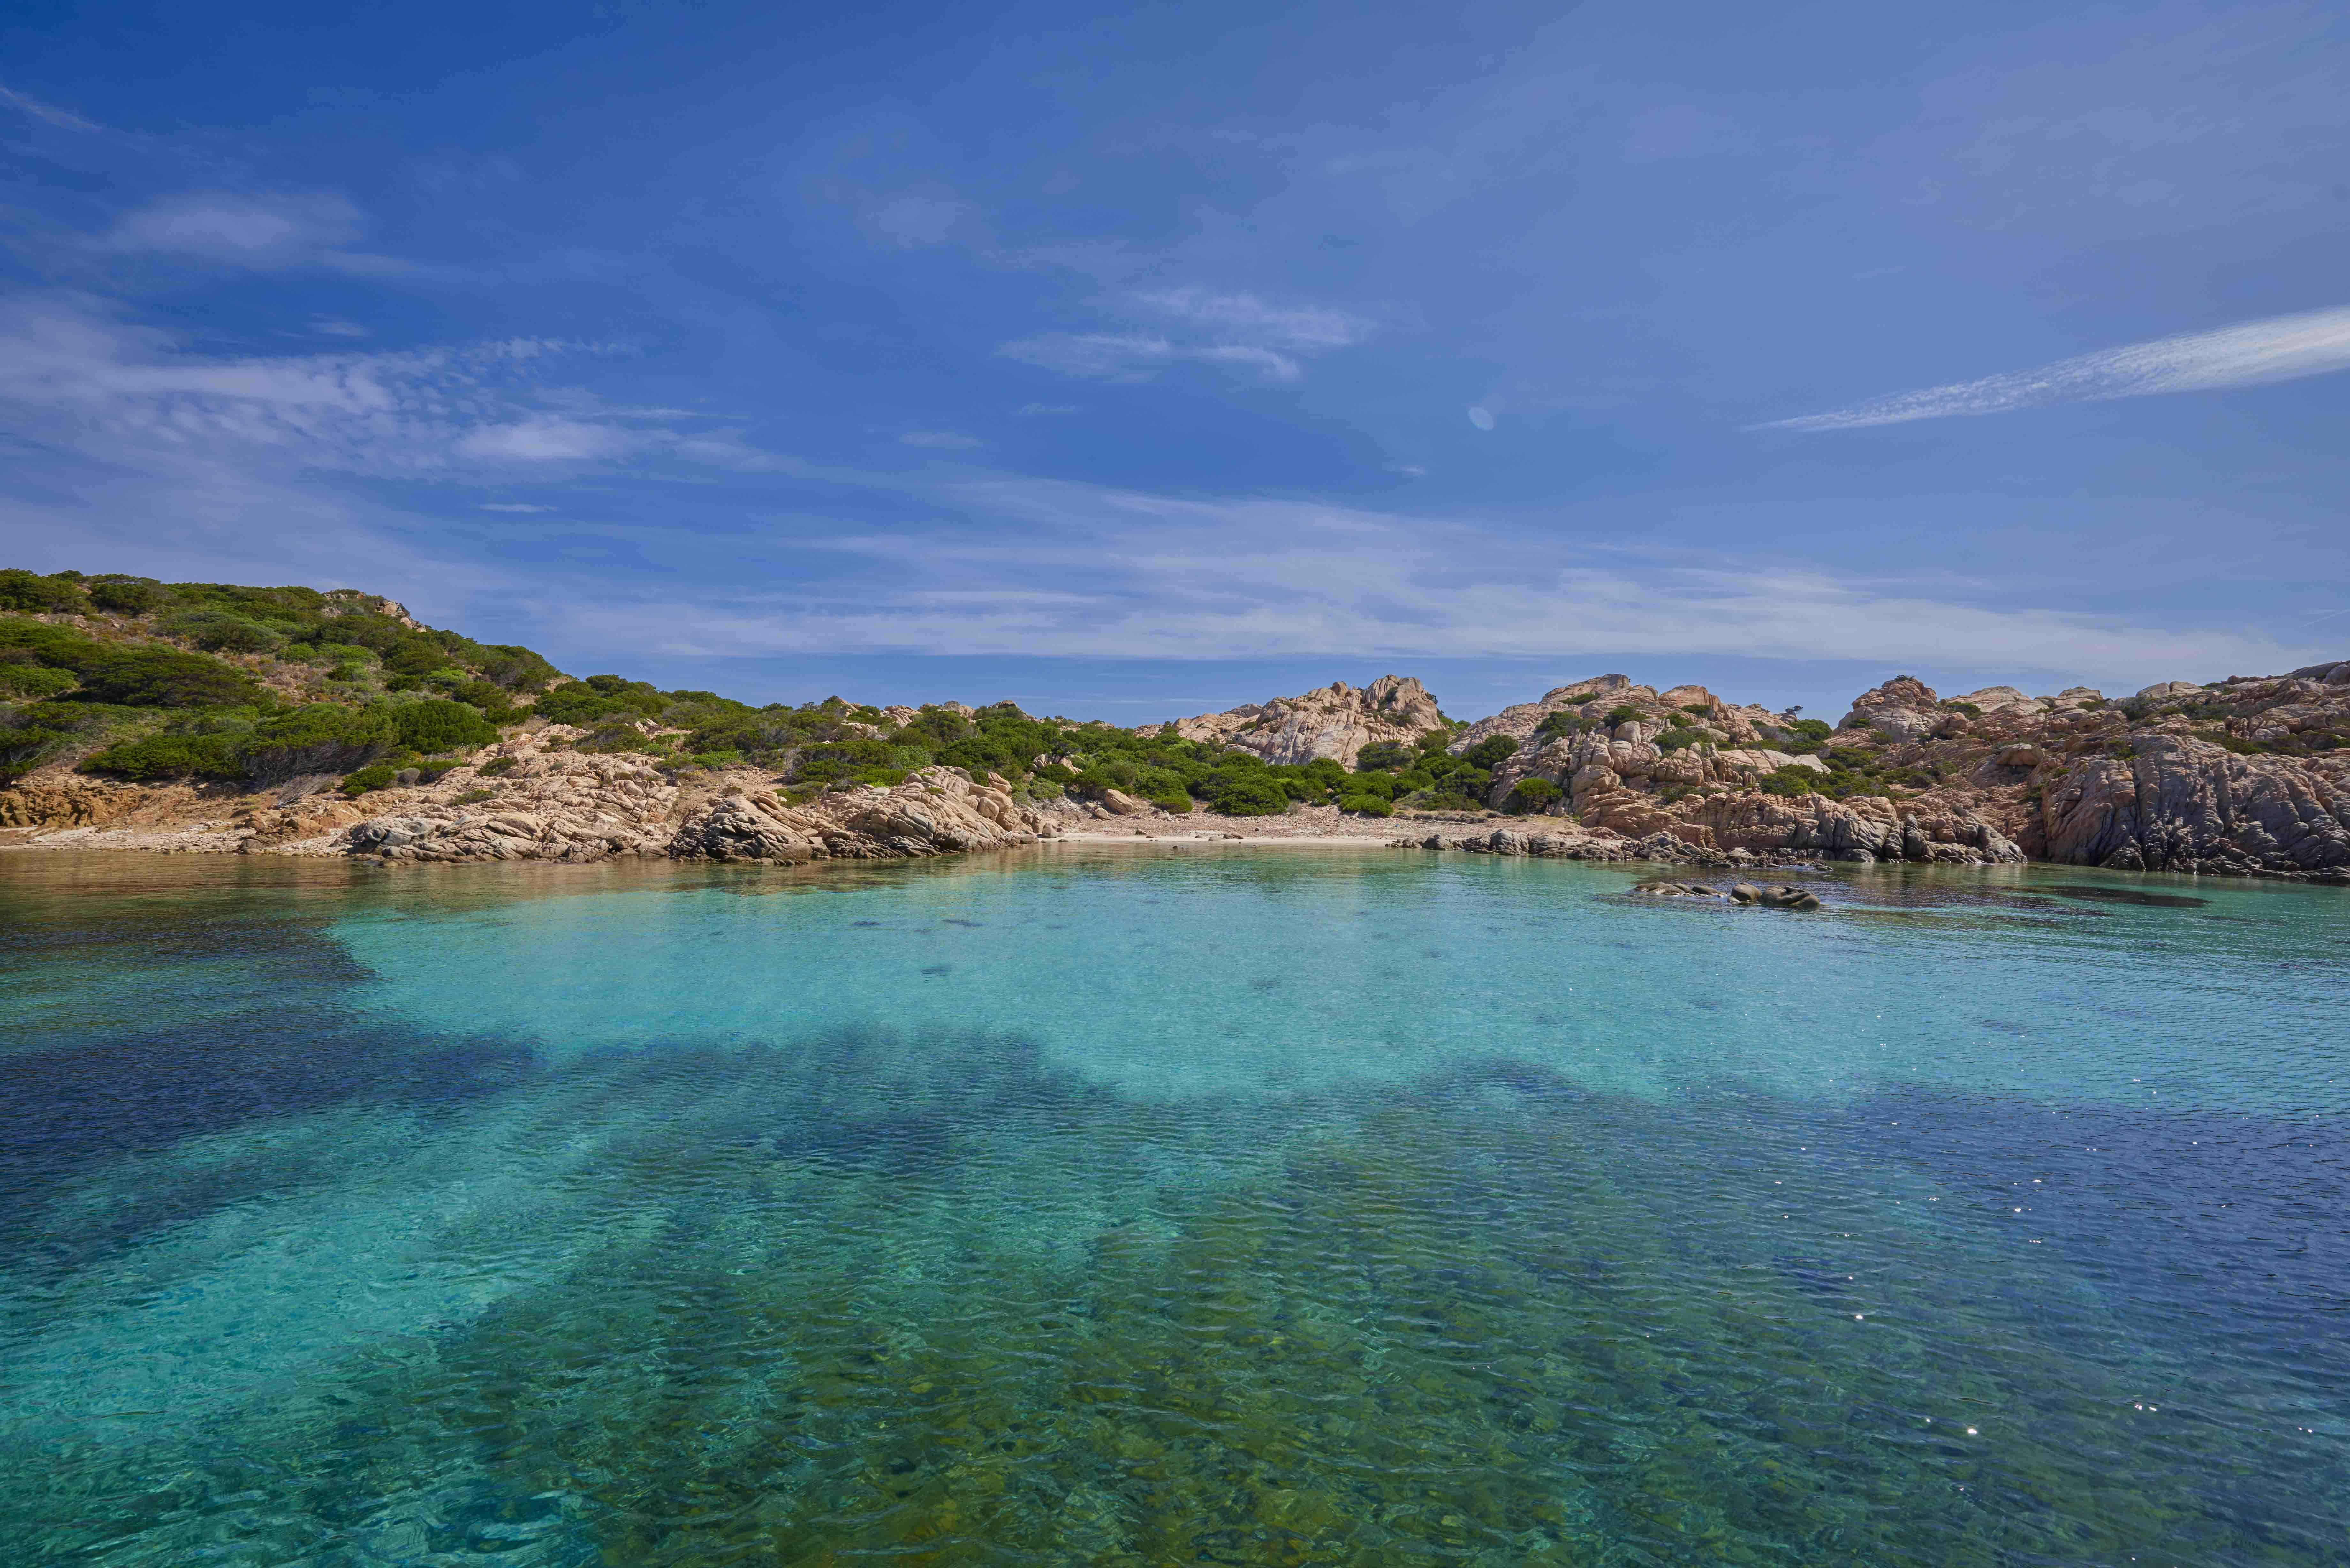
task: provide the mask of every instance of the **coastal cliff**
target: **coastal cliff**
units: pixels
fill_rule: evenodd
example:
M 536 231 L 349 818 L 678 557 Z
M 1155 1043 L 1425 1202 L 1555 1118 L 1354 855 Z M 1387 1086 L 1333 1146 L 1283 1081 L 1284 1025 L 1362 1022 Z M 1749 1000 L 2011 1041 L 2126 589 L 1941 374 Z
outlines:
M 1606 860 L 2023 862 L 2350 883 L 2350 660 L 2207 684 L 2168 680 L 2117 700 L 2081 686 L 2038 698 L 2002 685 L 1947 698 L 1905 675 L 1861 693 L 1835 725 L 1686 686 L 1650 687 L 1617 673 L 1578 680 L 1465 725 L 1445 717 L 1419 680 L 1397 675 L 1132 729 L 1028 714 L 1014 705 L 751 704 L 598 674 L 576 680 L 531 650 L 427 628 L 396 602 L 368 594 L 0 572 L 0 844 L 377 857 L 388 861 L 892 858 L 1008 847 L 1075 833 L 1377 836 L 1400 845 Z

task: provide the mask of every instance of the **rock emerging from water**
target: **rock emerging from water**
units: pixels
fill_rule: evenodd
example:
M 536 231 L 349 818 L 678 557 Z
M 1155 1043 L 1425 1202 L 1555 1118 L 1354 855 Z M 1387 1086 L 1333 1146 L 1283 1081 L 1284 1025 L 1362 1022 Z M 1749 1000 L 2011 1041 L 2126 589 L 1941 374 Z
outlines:
M 1707 884 L 1652 878 L 1637 884 L 1630 890 L 1636 894 L 1653 898 L 1724 900 L 1740 905 L 1775 909 L 1807 909 L 1821 908 L 1821 900 L 1809 890 L 1791 885 L 1759 886 L 1744 881 L 1736 882 L 1726 893 Z

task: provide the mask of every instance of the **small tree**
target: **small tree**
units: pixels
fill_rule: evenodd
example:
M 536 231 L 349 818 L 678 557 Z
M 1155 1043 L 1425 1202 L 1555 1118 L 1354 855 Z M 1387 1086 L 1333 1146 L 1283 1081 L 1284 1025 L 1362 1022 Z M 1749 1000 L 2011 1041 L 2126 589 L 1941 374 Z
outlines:
M 1519 815 L 1538 814 L 1545 811 L 1561 798 L 1562 793 L 1558 785 L 1550 780 L 1539 777 L 1530 777 L 1520 781 L 1513 788 L 1508 799 L 1508 809 Z

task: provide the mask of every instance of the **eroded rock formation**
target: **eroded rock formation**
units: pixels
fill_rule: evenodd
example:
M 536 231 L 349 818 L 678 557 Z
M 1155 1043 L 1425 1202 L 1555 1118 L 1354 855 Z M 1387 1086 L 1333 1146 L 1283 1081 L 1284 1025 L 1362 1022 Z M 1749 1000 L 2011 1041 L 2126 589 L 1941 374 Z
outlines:
M 1387 675 L 1358 690 L 1341 681 L 1293 698 L 1280 698 L 1217 713 L 1174 721 L 1167 728 L 1181 738 L 1249 750 L 1274 763 L 1298 764 L 1326 757 L 1351 767 L 1364 746 L 1381 741 L 1412 743 L 1422 734 L 1445 723 L 1436 702 L 1417 679 Z M 1158 733 L 1161 726 L 1145 726 L 1142 733 Z

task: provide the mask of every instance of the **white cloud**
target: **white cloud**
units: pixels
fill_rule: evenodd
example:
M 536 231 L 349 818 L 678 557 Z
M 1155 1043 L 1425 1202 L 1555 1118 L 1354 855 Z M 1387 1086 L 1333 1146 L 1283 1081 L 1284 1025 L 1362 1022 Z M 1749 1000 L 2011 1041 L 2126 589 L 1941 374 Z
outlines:
M 1120 300 L 1128 312 L 1179 319 L 1194 336 L 1180 338 L 1157 331 L 1043 335 L 1006 344 L 1003 354 L 1073 377 L 1109 380 L 1139 380 L 1165 364 L 1185 361 L 1234 365 L 1254 369 L 1264 381 L 1291 384 L 1304 379 L 1305 359 L 1361 342 L 1372 329 L 1367 320 L 1331 307 L 1273 305 L 1253 295 L 1187 287 L 1131 292 Z
M 852 566 L 827 581 L 795 584 L 788 600 L 619 606 L 586 612 L 582 632 L 676 656 L 909 652 L 934 655 L 1214 659 L 1303 656 L 1590 659 L 1711 656 L 1985 665 L 2116 683 L 2217 669 L 2282 669 L 2317 656 L 2264 635 L 1970 602 L 1962 585 L 1931 579 L 1908 583 L 1785 565 L 1569 547 L 1513 529 L 1286 501 L 1194 501 L 1063 483 L 1008 480 L 951 487 L 939 493 L 980 521 L 969 530 L 860 535 L 831 542 Z
M 1327 306 L 1277 306 L 1248 293 L 1218 293 L 1197 286 L 1135 292 L 1126 298 L 1144 309 L 1183 319 L 1215 335 L 1220 340 L 1274 346 L 1308 354 L 1349 347 L 1368 336 L 1372 325 L 1365 319 Z
M 357 241 L 365 227 L 359 211 L 344 198 L 328 193 L 255 195 L 210 192 L 175 195 L 155 201 L 119 217 L 101 242 L 105 248 L 123 252 L 148 252 L 265 270 L 318 264 L 348 265 L 361 271 L 395 264 L 348 254 L 344 248 Z
M 476 510 L 492 513 L 534 514 L 554 512 L 555 508 L 540 504 L 512 503 L 485 503 L 477 504 Z
M 1843 430 L 1943 417 L 1984 415 L 2038 406 L 2245 386 L 2322 375 L 2350 368 L 2350 306 L 2262 320 L 2212 331 L 2098 351 L 2032 369 L 1909 392 L 1826 413 L 1775 421 L 1758 427 L 1803 431 Z
M 506 424 L 494 425 L 471 431 L 456 441 L 455 452 L 470 457 L 532 462 L 575 461 L 616 455 L 635 444 L 626 433 L 603 426 L 566 418 L 535 417 Z
M 444 469 L 467 460 L 607 456 L 629 445 L 628 438 L 582 420 L 552 416 L 530 406 L 532 369 L 549 356 L 586 347 L 530 339 L 403 352 L 224 357 L 192 353 L 168 333 L 130 323 L 108 306 L 80 295 L 52 295 L 0 300 L 0 431 L 101 461 L 133 461 L 139 452 L 195 452 L 357 473 L 405 474 Z
M 987 443 L 974 437 L 952 431 L 912 431 L 901 435 L 899 439 L 902 444 L 922 448 L 954 450 L 973 450 L 984 447 Z

